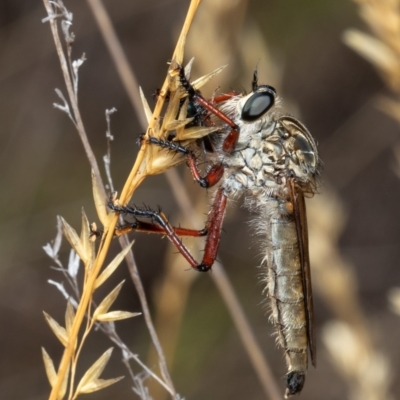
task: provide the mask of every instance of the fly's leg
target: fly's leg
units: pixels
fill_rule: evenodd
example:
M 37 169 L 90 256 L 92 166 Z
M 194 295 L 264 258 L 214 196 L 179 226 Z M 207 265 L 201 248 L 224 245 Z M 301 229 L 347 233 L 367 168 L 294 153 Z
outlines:
M 147 208 L 125 207 L 121 207 L 109 202 L 108 205 L 113 211 L 120 213 L 132 215 L 136 218 L 139 217 L 152 219 L 152 223 L 144 223 L 137 221 L 132 224 L 127 224 L 123 226 L 121 231 L 116 230 L 115 235 L 119 236 L 128 233 L 129 231 L 138 230 L 144 232 L 165 234 L 174 245 L 194 269 L 197 269 L 198 264 L 184 245 L 178 235 L 179 234 L 190 236 L 203 236 L 207 234 L 207 230 L 196 231 L 188 229 L 172 227 L 164 213 Z
M 168 233 L 162 226 L 155 223 L 151 223 L 135 220 L 135 222 L 131 223 L 126 222 L 126 223 L 117 227 L 114 234 L 116 236 L 121 236 L 125 234 L 129 233 L 133 231 L 137 232 L 152 233 L 164 235 Z M 177 236 L 201 237 L 207 235 L 207 229 L 205 228 L 201 230 L 196 230 L 179 227 L 171 227 L 172 229 Z M 113 207 L 114 211 L 122 213 L 133 213 L 125 209 L 128 207 L 121 207 L 119 208 Z M 153 219 L 155 211 L 149 211 L 150 215 L 152 212 L 151 218 Z
M 117 225 L 114 232 L 114 237 L 118 237 L 133 232 L 153 233 L 156 234 L 167 235 L 168 233 L 160 224 L 141 221 L 136 219 L 136 216 L 134 222 L 126 222 L 123 224 Z M 149 209 L 141 209 L 129 207 L 119 207 L 110 202 L 108 205 L 113 211 L 123 214 L 139 215 L 140 216 L 150 218 L 154 220 L 154 214 L 161 214 L 161 212 L 157 212 Z M 200 237 L 206 236 L 208 232 L 206 228 L 199 230 L 171 226 L 171 228 L 177 236 Z M 104 232 L 102 229 L 97 228 L 96 224 L 91 224 L 91 236 L 95 240 L 101 237 Z
M 224 170 L 223 165 L 219 163 L 212 165 L 212 166 L 205 176 L 201 176 L 201 172 L 197 164 L 196 157 L 191 151 L 177 142 L 159 139 L 151 136 L 150 135 L 147 139 L 150 144 L 157 145 L 162 148 L 177 152 L 183 154 L 187 157 L 187 162 L 194 180 L 203 188 L 209 188 L 215 185 L 220 180 L 223 175 Z
M 131 230 L 136 230 L 144 232 L 164 234 L 175 245 L 178 250 L 189 263 L 193 269 L 203 272 L 207 271 L 212 267 L 217 255 L 227 200 L 221 189 L 217 193 L 213 203 L 205 229 L 197 231 L 189 229 L 172 227 L 166 217 L 161 211 L 157 211 L 132 207 L 119 207 L 111 202 L 107 205 L 115 212 L 133 215 L 135 218 L 139 217 L 151 219 L 153 223 L 145 223 L 137 220 L 134 224 L 128 224 L 124 226 L 120 234 L 124 234 Z M 178 236 L 187 236 L 200 237 L 208 234 L 202 260 L 200 264 L 195 260 L 181 240 Z M 120 235 L 117 231 L 115 235 Z
M 216 258 L 218 251 L 222 229 L 223 221 L 225 216 L 225 212 L 227 203 L 227 197 L 223 192 L 221 188 L 219 188 L 214 199 L 212 207 L 210 211 L 206 227 L 208 234 L 204 251 L 202 262 L 200 265 L 203 268 L 202 271 L 206 271 L 211 268 Z
M 126 206 L 119 206 L 110 201 L 107 206 L 112 210 L 121 214 L 126 214 L 133 215 L 136 220 L 132 223 L 128 223 L 118 226 L 115 232 L 115 236 L 121 236 L 132 231 L 151 233 L 166 235 L 171 231 L 173 231 L 175 235 L 180 236 L 201 237 L 206 236 L 208 232 L 206 228 L 200 230 L 196 230 L 179 227 L 174 227 L 170 225 L 164 213 L 160 210 L 156 211 L 149 208 L 142 208 Z M 139 217 L 146 218 L 154 221 L 151 223 L 141 221 L 137 219 Z
M 233 152 L 235 148 L 238 141 L 239 135 L 239 128 L 232 119 L 231 119 L 217 108 L 213 103 L 223 101 L 227 100 L 237 94 L 234 93 L 218 96 L 214 99 L 214 102 L 207 101 L 198 91 L 196 91 L 187 79 L 185 75 L 184 68 L 181 66 L 179 66 L 179 74 L 180 82 L 182 86 L 187 92 L 190 99 L 197 103 L 224 122 L 230 127 L 230 131 L 225 139 L 222 147 L 223 151 L 229 154 Z

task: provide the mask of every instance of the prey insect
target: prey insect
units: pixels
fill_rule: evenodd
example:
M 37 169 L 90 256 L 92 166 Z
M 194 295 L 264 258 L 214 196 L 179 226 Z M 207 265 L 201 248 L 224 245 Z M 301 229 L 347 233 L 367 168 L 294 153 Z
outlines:
M 194 179 L 203 187 L 211 187 L 218 184 L 205 229 L 200 231 L 172 227 L 161 212 L 133 207 L 123 207 L 110 203 L 110 208 L 117 212 L 150 219 L 151 223 L 138 222 L 124 227 L 123 234 L 128 230 L 139 230 L 167 235 L 195 270 L 206 271 L 211 268 L 217 256 L 225 210 L 229 198 L 243 197 L 245 206 L 258 215 L 258 232 L 264 236 L 265 256 L 262 264 L 266 272 L 265 282 L 271 308 L 271 320 L 276 328 L 278 344 L 284 349 L 287 367 L 285 398 L 301 391 L 304 385 L 309 352 L 312 364 L 316 366 L 316 345 L 314 325 L 305 197 L 315 194 L 320 163 L 315 141 L 304 125 L 294 118 L 279 112 L 280 100 L 274 88 L 266 85 L 259 85 L 255 71 L 252 86 L 252 92 L 247 95 L 232 93 L 223 96 L 221 106 L 218 101 L 208 102 L 189 83 L 180 67 L 180 82 L 187 92 L 190 100 L 213 116 L 225 130 L 222 139 L 212 137 L 217 143 L 214 148 L 214 163 L 206 175 L 201 177 L 193 152 L 185 148 L 178 148 L 176 144 L 149 138 L 150 143 L 180 152 L 185 155 Z M 185 236 L 207 236 L 203 259 L 197 263 L 178 237 Z

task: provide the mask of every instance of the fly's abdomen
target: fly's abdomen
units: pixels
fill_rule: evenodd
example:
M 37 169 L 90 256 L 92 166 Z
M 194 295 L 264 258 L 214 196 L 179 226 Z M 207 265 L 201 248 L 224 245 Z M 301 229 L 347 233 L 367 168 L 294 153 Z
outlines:
M 308 353 L 307 324 L 299 247 L 295 222 L 291 217 L 278 215 L 273 216 L 270 220 L 267 236 L 267 256 L 268 294 L 270 299 L 272 312 L 271 317 L 273 323 L 277 329 L 278 342 L 285 350 L 288 371 L 287 378 L 287 397 L 302 390 L 308 361 Z

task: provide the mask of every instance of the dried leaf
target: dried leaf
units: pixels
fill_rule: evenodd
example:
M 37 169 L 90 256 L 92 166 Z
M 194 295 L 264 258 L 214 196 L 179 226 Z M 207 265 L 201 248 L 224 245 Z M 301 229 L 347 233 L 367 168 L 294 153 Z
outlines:
M 57 373 L 55 369 L 54 364 L 52 360 L 44 348 L 42 346 L 42 355 L 45 367 L 46 374 L 50 384 L 52 388 L 56 382 L 57 378 Z M 64 377 L 64 379 L 61 385 L 57 398 L 62 400 L 64 396 L 66 392 L 70 369 L 68 364 L 68 368 Z
M 130 250 L 134 242 L 133 240 L 132 242 L 123 249 L 111 262 L 102 272 L 98 277 L 95 282 L 95 289 L 96 289 L 100 286 L 107 280 L 120 264 Z
M 179 92 L 175 91 L 170 93 L 168 105 L 164 118 L 162 128 L 166 131 L 168 131 L 167 127 L 171 122 L 176 120 L 176 116 L 178 113 L 180 106 L 180 100 L 184 92 Z
M 106 200 L 103 189 L 101 185 L 96 178 L 92 170 L 92 182 L 94 202 L 99 219 L 105 228 L 107 228 L 109 223 L 109 213 L 108 215 Z
M 50 383 L 51 387 L 53 387 L 57 379 L 57 374 L 52 360 L 46 351 L 44 347 L 42 347 L 42 355 L 44 363 L 46 374 Z
M 155 175 L 160 174 L 164 172 L 168 169 L 176 166 L 183 163 L 186 159 L 183 154 L 170 151 L 166 151 L 155 146 L 151 146 L 151 150 L 148 151 L 147 167 L 146 174 L 149 175 Z M 153 154 L 151 152 L 155 149 Z
M 68 300 L 67 303 L 67 305 L 65 317 L 66 328 L 65 328 L 67 336 L 69 337 L 74 319 L 75 317 L 75 311 L 73 306 L 70 300 Z
M 90 268 L 93 264 L 95 257 L 95 250 L 94 243 L 90 238 L 91 234 L 89 221 L 85 213 L 83 207 L 82 209 L 82 226 L 80 238 L 82 245 L 85 250 L 85 252 L 88 256 L 87 260 L 86 261 L 86 267 Z
M 83 246 L 79 237 L 75 230 L 66 222 L 64 218 L 61 217 L 63 232 L 65 236 L 74 250 L 85 264 L 88 257 L 84 247 Z
M 96 387 L 96 383 L 98 380 L 98 378 L 103 371 L 108 362 L 114 348 L 110 348 L 105 352 L 103 354 L 86 372 L 80 381 L 78 385 L 76 390 L 76 394 L 83 393 L 88 393 L 88 391 L 86 390 Z M 96 389 L 90 391 L 100 390 Z
M 53 332 L 63 345 L 66 347 L 68 343 L 68 336 L 66 330 L 55 321 L 50 315 L 45 312 L 43 312 L 47 322 L 49 325 Z
M 119 285 L 114 288 L 103 300 L 96 309 L 93 315 L 93 319 L 97 320 L 97 316 L 107 313 L 109 309 L 116 299 L 121 289 L 124 282 L 123 280 Z
M 185 72 L 185 76 L 188 78 L 186 79 L 190 79 L 191 74 L 191 70 L 195 59 L 195 57 L 192 57 L 185 67 L 184 72 Z
M 105 322 L 109 322 L 126 319 L 134 317 L 135 317 L 142 314 L 140 313 L 136 313 L 124 311 L 114 311 L 99 315 L 96 317 L 97 321 Z
M 80 389 L 80 393 L 89 393 L 97 391 L 105 388 L 119 381 L 125 377 L 121 376 L 116 378 L 104 380 L 100 379 L 93 381 L 84 386 Z
M 187 140 L 192 140 L 201 138 L 206 136 L 211 133 L 216 131 L 217 127 L 207 127 L 195 126 L 183 130 L 173 139 L 176 140 L 182 141 Z
M 143 106 L 148 125 L 152 119 L 152 112 L 150 108 L 146 98 L 145 97 L 141 87 L 139 85 L 139 91 Z
M 220 73 L 224 69 L 226 68 L 228 64 L 226 64 L 216 69 L 210 73 L 203 76 L 199 78 L 192 82 L 192 85 L 195 90 L 198 90 L 216 75 Z
M 194 117 L 190 117 L 192 118 L 187 118 L 180 120 L 172 120 L 167 123 L 165 127 L 165 129 L 169 131 L 171 130 L 175 130 L 183 127 L 188 124 L 194 120 Z M 215 131 L 215 128 L 214 129 Z

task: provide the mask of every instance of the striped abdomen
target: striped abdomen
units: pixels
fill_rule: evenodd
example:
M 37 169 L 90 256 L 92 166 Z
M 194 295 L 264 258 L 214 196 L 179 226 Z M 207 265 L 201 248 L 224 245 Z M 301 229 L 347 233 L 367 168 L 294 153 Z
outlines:
M 304 384 L 308 363 L 308 352 L 307 322 L 304 295 L 301 259 L 295 221 L 291 216 L 280 215 L 277 211 L 270 218 L 267 236 L 267 257 L 268 295 L 270 299 L 272 312 L 271 319 L 277 330 L 279 345 L 285 349 L 286 361 L 288 370 L 287 377 L 287 388 L 285 398 L 300 392 Z

